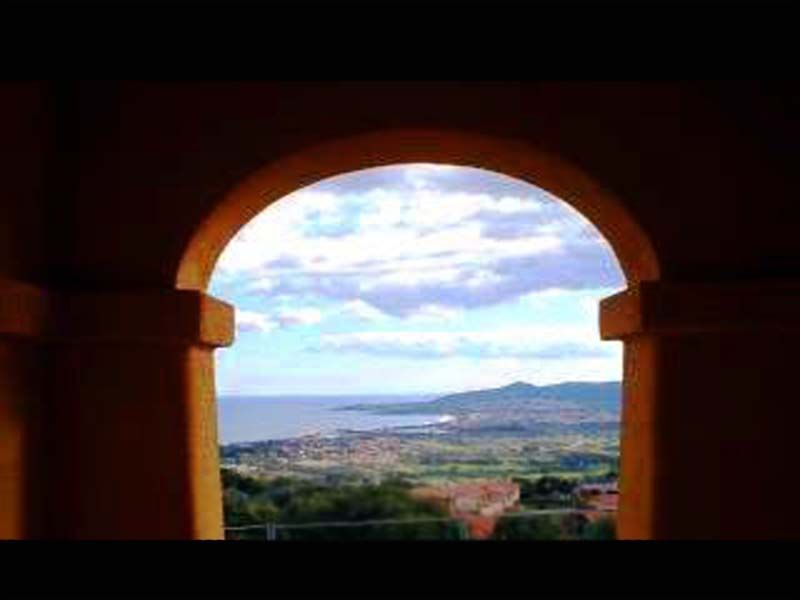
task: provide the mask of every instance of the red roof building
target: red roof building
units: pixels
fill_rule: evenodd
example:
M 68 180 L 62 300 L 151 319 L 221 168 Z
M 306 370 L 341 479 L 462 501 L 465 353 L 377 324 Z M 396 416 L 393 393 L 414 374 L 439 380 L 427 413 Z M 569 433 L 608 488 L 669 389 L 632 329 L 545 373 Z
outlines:
M 463 519 L 470 529 L 471 537 L 481 539 L 489 537 L 494 529 L 496 518 L 519 504 L 520 492 L 519 485 L 509 481 L 494 481 L 490 482 L 481 482 L 422 487 L 412 490 L 412 496 L 418 499 L 434 503 L 445 509 L 451 516 Z

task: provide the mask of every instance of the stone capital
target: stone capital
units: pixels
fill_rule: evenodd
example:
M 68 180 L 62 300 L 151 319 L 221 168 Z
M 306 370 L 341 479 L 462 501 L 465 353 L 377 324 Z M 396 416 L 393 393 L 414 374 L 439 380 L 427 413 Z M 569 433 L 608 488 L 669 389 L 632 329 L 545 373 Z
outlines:
M 737 332 L 742 333 L 800 331 L 800 281 L 749 281 L 724 283 L 687 283 L 643 282 L 600 301 L 600 330 L 602 339 L 612 340 L 647 334 L 666 335 Z
M 84 292 L 72 291 L 55 291 L 16 281 L 0 280 L 0 335 L 70 343 L 103 342 L 177 344 L 217 347 L 230 345 L 234 337 L 234 307 L 211 296 L 192 290 L 125 290 Z

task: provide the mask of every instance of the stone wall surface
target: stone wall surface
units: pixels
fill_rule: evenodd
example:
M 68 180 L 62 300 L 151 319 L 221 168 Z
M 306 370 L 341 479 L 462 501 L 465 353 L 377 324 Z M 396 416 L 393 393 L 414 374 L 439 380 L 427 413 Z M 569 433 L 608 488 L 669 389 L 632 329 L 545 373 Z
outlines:
M 219 537 L 221 521 L 215 466 L 213 347 L 229 342 L 223 312 L 193 338 L 141 338 L 133 332 L 103 340 L 77 332 L 59 340 L 49 339 L 51 304 L 70 294 L 102 294 L 113 303 L 142 293 L 168 293 L 179 287 L 188 249 L 208 244 L 206 257 L 213 257 L 223 237 L 202 238 L 234 189 L 260 170 L 278 165 L 306 180 L 288 177 L 279 184 L 292 186 L 314 178 L 305 153 L 343 139 L 402 140 L 385 132 L 436 131 L 498 140 L 478 151 L 466 142 L 463 155 L 476 166 L 542 167 L 524 175 L 582 194 L 570 200 L 600 225 L 632 272 L 649 272 L 645 280 L 689 286 L 656 312 L 661 330 L 611 314 L 607 333 L 625 339 L 626 367 L 620 531 L 624 537 L 800 537 L 800 528 L 788 499 L 798 495 L 790 478 L 796 405 L 791 374 L 798 336 L 792 283 L 800 279 L 800 205 L 796 200 L 796 141 L 800 132 L 795 89 L 790 84 L 629 82 L 564 83 L 348 82 L 64 82 L 0 85 L 0 211 L 0 428 L 0 537 Z M 723 283 L 767 290 L 765 299 L 724 306 L 717 315 Z M 385 148 L 385 156 L 444 155 L 435 140 L 450 140 L 446 156 L 458 157 L 457 137 L 438 136 L 422 148 Z M 757 477 L 735 512 L 719 508 L 727 484 L 742 476 Z M 46 504 L 54 485 L 66 486 L 65 501 L 58 511 Z M 160 310 L 142 307 L 137 319 L 158 329 Z M 352 146 L 341 164 L 353 167 L 365 153 Z M 227 212 L 228 228 L 244 224 L 246 213 Z M 587 176 L 576 189 L 561 176 L 571 172 Z M 535 151 L 514 162 L 514 143 Z M 202 292 L 202 277 L 187 276 L 188 288 Z M 679 302 L 696 305 L 687 322 Z M 485 149 L 503 147 L 502 161 Z M 649 256 L 637 265 L 637 248 Z

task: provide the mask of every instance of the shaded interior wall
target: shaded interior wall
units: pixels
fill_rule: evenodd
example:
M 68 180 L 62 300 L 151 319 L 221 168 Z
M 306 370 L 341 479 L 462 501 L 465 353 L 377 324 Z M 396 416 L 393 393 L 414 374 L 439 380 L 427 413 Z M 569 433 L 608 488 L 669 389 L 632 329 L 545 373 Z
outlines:
M 54 368 L 49 372 L 59 393 L 53 395 L 48 418 L 54 432 L 49 449 L 52 457 L 47 475 L 57 493 L 46 504 L 48 536 L 60 539 L 188 539 L 221 537 L 221 491 L 218 474 L 216 424 L 212 371 L 214 359 L 210 351 L 165 345 L 95 342 L 57 345 L 54 349 Z
M 658 378 L 659 392 L 671 401 L 658 404 L 652 417 L 657 433 L 654 440 L 656 502 L 654 506 L 653 532 L 656 537 L 691 539 L 800 539 L 800 521 L 795 517 L 798 486 L 793 465 L 797 455 L 797 427 L 800 422 L 800 410 L 791 375 L 796 367 L 796 352 L 786 350 L 797 346 L 799 334 L 795 331 L 779 333 L 717 334 L 668 336 L 661 341 L 657 366 L 660 372 L 679 374 Z M 691 381 L 691 394 L 686 393 L 687 381 Z
M 81 183 L 69 216 L 74 224 L 56 275 L 62 285 L 103 288 L 172 287 L 182 252 L 195 229 L 232 186 L 271 161 L 320 142 L 374 131 L 408 128 L 452 129 L 524 140 L 580 168 L 617 196 L 653 241 L 665 281 L 700 282 L 797 278 L 800 273 L 800 207 L 794 199 L 793 165 L 786 157 L 799 130 L 791 105 L 775 103 L 769 87 L 760 84 L 594 83 L 209 83 L 122 83 L 87 84 L 79 89 Z M 622 431 L 628 471 L 639 474 L 623 482 L 623 494 L 638 511 L 623 519 L 631 537 L 763 537 L 796 530 L 780 528 L 792 510 L 776 501 L 773 491 L 787 468 L 787 435 L 781 405 L 793 393 L 784 373 L 787 361 L 780 339 L 718 338 L 701 335 L 690 340 L 638 341 L 625 350 L 637 380 L 625 386 L 627 419 L 640 421 L 641 428 Z M 756 487 L 741 496 L 740 511 L 725 502 L 731 481 L 740 481 L 748 471 L 759 473 Z
M 592 83 L 215 83 L 67 82 L 53 86 L 5 83 L 0 89 L 0 123 L 3 176 L 0 180 L 0 277 L 80 290 L 171 289 L 182 251 L 199 223 L 232 185 L 270 161 L 319 141 L 389 128 L 449 128 L 526 140 L 582 169 L 619 197 L 651 237 L 666 280 L 697 281 L 799 277 L 800 271 L 800 207 L 794 199 L 794 164 L 787 157 L 799 134 L 796 105 L 776 100 L 769 87 L 750 84 Z M 43 497 L 42 481 L 58 480 L 75 506 L 69 521 L 50 515 L 50 531 L 78 535 L 102 532 L 98 521 L 84 521 L 89 506 L 101 512 L 102 489 L 92 498 L 68 476 L 72 469 L 87 482 L 102 479 L 105 466 L 64 463 L 60 475 L 54 466 L 35 470 L 43 422 L 49 424 L 48 448 L 68 448 L 73 441 L 89 453 L 103 444 L 103 434 L 86 426 L 95 418 L 89 409 L 120 381 L 106 374 L 122 362 L 138 361 L 140 367 L 117 373 L 132 386 L 104 410 L 111 416 L 138 410 L 133 397 L 162 392 L 165 386 L 177 394 L 170 407 L 161 407 L 152 395 L 145 400 L 151 411 L 162 411 L 164 421 L 152 426 L 165 437 L 164 423 L 177 424 L 176 432 L 205 431 L 197 415 L 184 412 L 187 399 L 202 392 L 164 374 L 167 367 L 207 373 L 194 382 L 202 387 L 212 382 L 208 356 L 201 360 L 186 350 L 152 355 L 132 347 L 111 353 L 62 347 L 43 356 L 37 347 L 0 333 L 0 414 L 3 418 L 0 499 L 5 509 L 0 521 L 0 537 L 37 534 L 41 520 L 31 499 Z M 662 422 L 679 423 L 678 412 L 692 411 L 705 420 L 730 411 L 731 435 L 752 436 L 755 430 L 742 415 L 751 410 L 762 434 L 786 440 L 785 425 L 777 421 L 778 396 L 791 396 L 791 382 L 780 374 L 789 368 L 786 350 L 762 339 L 749 342 L 731 343 L 722 361 L 718 342 L 710 340 L 696 347 L 675 345 L 668 362 L 658 366 L 688 375 L 652 382 L 653 392 L 684 400 L 657 408 Z M 714 400 L 698 410 L 699 402 L 720 393 L 739 397 L 761 392 L 775 405 L 762 411 Z M 142 471 L 142 480 L 171 489 L 213 489 L 215 481 L 167 481 Z M 44 410 L 40 386 L 51 380 L 67 382 L 44 420 L 33 418 Z M 775 459 L 783 441 L 754 447 L 772 459 L 771 473 L 759 476 L 771 485 L 786 465 Z M 680 527 L 680 512 L 671 512 L 657 522 L 652 514 L 643 516 L 653 530 Z M 675 456 L 681 449 L 663 436 L 652 452 Z M 121 445 L 119 459 L 135 471 L 137 458 Z M 754 364 L 773 379 L 766 388 L 759 388 Z M 210 525 L 178 523 L 179 536 Z M 684 484 L 675 492 L 678 505 L 690 496 Z M 732 364 L 741 385 L 725 380 Z M 751 457 L 743 463 L 753 469 L 766 467 Z M 192 465 L 206 460 L 200 455 L 185 458 Z M 158 457 L 157 444 L 143 456 Z M 679 475 L 653 473 L 667 481 Z M 77 431 L 97 437 L 76 439 Z M 164 459 L 184 465 L 178 456 Z
M 729 96 L 758 95 L 758 89 L 744 84 L 734 90 L 699 84 L 641 83 L 579 83 L 483 84 L 435 83 L 139 83 L 97 84 L 84 88 L 81 165 L 83 179 L 72 219 L 83 225 L 63 266 L 63 281 L 83 280 L 87 285 L 170 286 L 180 254 L 196 226 L 229 189 L 247 175 L 282 155 L 324 140 L 390 128 L 429 128 L 454 129 L 525 139 L 586 171 L 621 199 L 650 236 L 662 260 L 665 278 L 679 280 L 780 276 L 798 271 L 798 244 L 791 217 L 800 215 L 792 199 L 791 172 L 783 161 L 783 140 L 792 134 L 787 117 L 769 116 L 770 106 L 733 104 Z M 758 140 L 748 120 L 761 117 Z
M 45 277 L 46 250 L 44 244 L 44 218 L 45 173 L 48 167 L 50 136 L 52 123 L 45 85 L 34 83 L 1 83 L 0 88 L 0 232 L 0 295 L 18 282 L 39 283 Z M 44 354 L 36 342 L 19 335 L 17 323 L 39 318 L 37 314 L 26 314 L 29 308 L 23 303 L 19 306 L 4 304 L 4 310 L 0 310 L 0 539 L 35 536 L 42 531 L 39 508 L 42 495 L 41 458 L 43 396 L 42 389 Z
M 43 352 L 34 343 L 17 340 L 7 340 L 0 337 L 0 539 L 36 537 L 41 533 L 42 519 L 41 510 L 45 476 L 42 471 L 43 412 L 42 399 Z
M 2 216 L 0 223 L 0 277 L 36 282 L 43 278 L 46 259 L 43 198 L 46 190 L 45 173 L 49 166 L 53 126 L 52 106 L 48 97 L 49 90 L 45 84 L 29 83 L 0 83 L 0 201 Z
M 782 350 L 797 344 L 797 329 L 792 332 L 673 334 L 657 339 L 645 337 L 626 340 L 626 358 L 635 356 L 636 364 L 626 363 L 626 372 L 621 493 L 626 501 L 620 507 L 619 524 L 622 538 L 645 539 L 800 539 L 800 522 L 796 517 L 797 484 L 792 470 L 796 455 L 796 432 L 800 411 L 787 377 L 796 361 L 794 353 Z

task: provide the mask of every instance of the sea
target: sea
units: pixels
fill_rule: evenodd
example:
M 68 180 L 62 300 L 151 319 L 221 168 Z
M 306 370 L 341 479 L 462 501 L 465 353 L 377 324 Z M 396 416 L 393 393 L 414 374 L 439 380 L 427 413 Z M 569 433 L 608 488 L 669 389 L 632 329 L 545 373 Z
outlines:
M 358 431 L 371 431 L 391 428 L 433 425 L 448 420 L 448 415 L 378 415 L 363 411 L 334 410 L 348 405 L 368 403 L 372 404 L 429 401 L 437 396 L 394 396 L 222 396 L 218 398 L 219 436 L 221 445 L 277 439 L 284 439 L 317 434 L 325 436 L 335 435 L 343 430 Z

